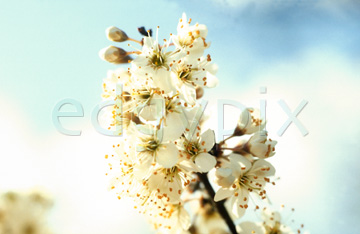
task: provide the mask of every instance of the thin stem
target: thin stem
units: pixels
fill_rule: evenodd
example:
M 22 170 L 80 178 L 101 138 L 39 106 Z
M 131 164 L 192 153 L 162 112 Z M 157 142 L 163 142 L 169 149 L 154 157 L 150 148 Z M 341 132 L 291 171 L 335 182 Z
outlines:
M 215 192 L 212 187 L 208 179 L 207 174 L 208 173 L 197 173 L 198 176 L 200 180 L 204 185 L 208 193 L 211 198 L 211 201 L 216 208 L 218 212 L 224 220 L 226 223 L 229 229 L 232 234 L 237 234 L 236 228 L 231 218 L 224 205 L 225 200 L 219 201 L 220 202 L 215 202 L 213 199 L 215 195 Z
M 128 40 L 138 43 L 139 43 L 141 46 L 142 42 L 135 39 L 129 37 Z
M 125 53 L 128 55 L 135 54 L 139 55 L 143 52 L 139 51 L 132 51 Z
M 220 147 L 222 145 L 228 140 L 234 137 L 236 135 L 232 135 L 228 137 L 227 138 L 220 142 L 219 143 Z
M 227 150 L 233 150 L 231 151 L 235 150 L 235 148 L 231 148 L 223 147 L 220 149 Z

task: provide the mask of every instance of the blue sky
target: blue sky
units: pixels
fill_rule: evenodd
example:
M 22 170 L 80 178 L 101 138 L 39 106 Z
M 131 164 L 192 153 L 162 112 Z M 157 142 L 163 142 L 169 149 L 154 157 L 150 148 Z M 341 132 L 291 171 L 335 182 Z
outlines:
M 1 91 L 11 99 L 22 100 L 18 103 L 30 116 L 38 129 L 45 131 L 51 128 L 47 112 L 60 98 L 69 97 L 77 99 L 85 105 L 85 115 L 99 99 L 95 94 L 100 91 L 99 78 L 105 76 L 103 71 L 113 67 L 98 60 L 97 51 L 109 44 L 104 35 L 104 28 L 113 25 L 123 28 L 131 35 L 137 37 L 136 26 L 143 25 L 153 28 L 161 24 L 160 36 L 167 37 L 169 33 L 174 31 L 178 16 L 184 11 L 196 21 L 206 22 L 210 29 L 209 36 L 214 45 L 210 50 L 220 67 L 220 75 L 225 77 L 224 86 L 235 81 L 248 82 L 251 75 L 263 68 L 272 66 L 276 62 L 290 60 L 301 56 L 302 52 L 312 48 L 337 51 L 350 58 L 359 59 L 360 50 L 357 44 L 360 38 L 359 27 L 359 8 L 357 4 L 337 4 L 336 11 L 330 7 L 318 6 L 320 1 L 287 1 L 282 4 L 280 0 L 275 4 L 259 4 L 249 0 L 247 4 L 228 7 L 225 1 L 183 1 L 180 5 L 174 1 L 159 1 L 136 4 L 130 1 L 60 1 L 19 1 L 2 3 L 1 12 L 2 19 L 0 26 L 3 31 L 0 44 L 1 56 Z M 38 91 L 34 93 L 36 86 Z
M 212 42 L 209 52 L 219 67 L 218 77 L 220 81 L 219 87 L 208 91 L 206 98 L 213 101 L 218 97 L 233 99 L 256 106 L 261 97 L 258 93 L 259 86 L 267 86 L 269 132 L 278 138 L 278 158 L 272 160 L 282 179 L 274 190 L 274 202 L 289 204 L 297 209 L 296 220 L 302 223 L 313 233 L 353 233 L 357 232 L 356 221 L 360 218 L 356 209 L 360 208 L 358 195 L 360 184 L 354 179 L 358 177 L 358 160 L 360 130 L 357 123 L 360 115 L 356 102 L 360 97 L 358 91 L 360 87 L 360 4 L 355 1 L 294 1 L 215 0 L 201 1 L 170 1 L 158 0 L 145 2 L 137 1 L 4 1 L 0 0 L 0 105 L 2 109 L 1 138 L 4 143 L 1 155 L 12 154 L 13 160 L 0 155 L 0 181 L 7 180 L 0 189 L 42 186 L 49 188 L 58 201 L 52 223 L 59 233 L 99 233 L 94 224 L 79 230 L 74 220 L 83 225 L 89 217 L 88 203 L 99 203 L 94 208 L 100 215 L 89 218 L 95 222 L 101 222 L 109 226 L 109 233 L 115 233 L 122 224 L 128 228 L 139 218 L 134 211 L 129 219 L 124 218 L 130 207 L 113 201 L 102 186 L 105 163 L 102 156 L 113 140 L 96 134 L 90 125 L 90 114 L 93 107 L 100 102 L 101 82 L 107 71 L 117 67 L 100 60 L 97 54 L 100 49 L 112 44 L 106 39 L 104 31 L 109 26 L 113 25 L 123 29 L 132 37 L 139 38 L 136 28 L 141 25 L 154 29 L 159 24 L 161 38 L 167 38 L 170 32 L 175 32 L 178 19 L 184 11 L 196 22 L 207 24 L 209 31 L 208 40 Z M 82 137 L 74 138 L 59 135 L 51 122 L 51 113 L 55 104 L 65 98 L 75 98 L 83 104 L 85 117 L 67 122 L 69 126 L 84 129 Z M 277 129 L 287 118 L 275 102 L 283 98 L 293 110 L 303 98 L 310 102 L 298 117 L 311 133 L 303 138 L 295 127 L 291 126 L 283 137 L 276 136 Z M 118 209 L 127 207 L 123 213 L 107 210 L 115 205 Z M 122 216 L 122 223 L 116 223 L 115 215 Z M 24 146 L 14 149 L 14 145 L 19 143 Z M 94 181 L 87 181 L 85 174 Z M 22 178 L 21 174 L 26 174 L 28 179 Z M 141 233 L 144 226 L 136 230 Z M 293 167 L 299 168 L 294 174 Z M 14 169 L 20 163 L 20 169 Z M 26 163 L 32 165 L 30 170 Z M 92 194 L 91 189 L 98 190 Z M 87 201 L 82 195 L 86 193 Z

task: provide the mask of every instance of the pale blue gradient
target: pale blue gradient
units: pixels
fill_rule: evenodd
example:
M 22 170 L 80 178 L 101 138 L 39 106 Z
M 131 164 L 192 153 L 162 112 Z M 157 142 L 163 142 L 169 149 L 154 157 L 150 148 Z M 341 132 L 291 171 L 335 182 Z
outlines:
M 33 137 L 46 146 L 50 137 L 60 138 L 51 121 L 52 110 L 56 103 L 65 98 L 73 98 L 83 103 L 85 118 L 74 122 L 82 126 L 89 125 L 92 109 L 100 102 L 101 83 L 108 70 L 117 67 L 100 60 L 98 50 L 109 45 L 120 45 L 107 41 L 104 31 L 107 27 L 113 25 L 123 29 L 132 37 L 140 39 L 136 27 L 141 26 L 154 29 L 160 25 L 160 38 L 168 38 L 170 32 L 175 33 L 178 20 L 184 11 L 196 22 L 207 24 L 209 31 L 208 40 L 212 42 L 209 52 L 219 67 L 218 77 L 221 83 L 217 89 L 209 90 L 205 98 L 212 99 L 219 97 L 238 99 L 240 93 L 258 93 L 259 85 L 267 86 L 270 93 L 271 88 L 286 84 L 289 89 L 298 88 L 304 95 L 296 97 L 290 107 L 295 108 L 302 98 L 313 97 L 303 112 L 309 116 L 312 110 L 310 121 L 321 124 L 321 128 L 311 125 L 309 137 L 316 135 L 319 142 L 313 156 L 320 161 L 321 168 L 305 169 L 298 174 L 314 174 L 314 181 L 319 181 L 319 187 L 310 191 L 306 187 L 301 187 L 298 192 L 308 193 L 307 197 L 314 197 L 307 208 L 306 202 L 290 198 L 280 201 L 293 207 L 301 206 L 296 215 L 297 221 L 302 222 L 311 233 L 357 233 L 360 204 L 358 195 L 360 191 L 359 174 L 358 141 L 360 134 L 359 126 L 356 121 L 348 135 L 331 131 L 332 124 L 340 125 L 348 120 L 347 114 L 358 121 L 358 100 L 349 98 L 350 93 L 330 93 L 348 106 L 351 101 L 355 109 L 324 120 L 317 117 L 320 112 L 325 117 L 328 110 L 336 111 L 327 97 L 317 97 L 314 91 L 326 89 L 326 81 L 317 79 L 316 75 L 296 76 L 294 72 L 303 72 L 302 62 L 304 58 L 321 66 L 321 60 L 310 60 L 318 55 L 327 63 L 326 58 L 342 59 L 339 63 L 354 71 L 360 66 L 360 4 L 355 1 L 296 1 L 274 1 L 274 5 L 251 2 L 237 7 L 231 7 L 218 1 L 166 1 L 162 0 L 148 1 L 73 1 L 25 0 L 5 1 L 1 0 L 0 5 L 0 97 L 20 113 L 22 118 L 26 119 L 28 140 Z M 360 75 L 356 75 L 346 80 L 348 86 L 359 86 Z M 263 83 L 262 78 L 268 73 L 282 74 L 283 79 L 269 78 Z M 67 188 L 65 182 L 60 186 L 65 195 L 57 198 L 66 202 Z M 272 67 L 285 68 L 289 73 L 273 72 Z M 342 86 L 343 79 L 340 75 L 332 84 Z M 114 224 L 107 233 L 123 233 L 114 231 L 121 224 Z M 307 147 L 312 142 L 297 138 Z M 311 107 L 312 103 L 326 103 L 324 106 Z M 6 105 L 2 105 L 2 115 L 7 115 Z M 57 208 L 60 213 L 66 217 L 66 209 Z M 2 132 L 2 139 L 7 138 L 7 132 Z M 49 150 L 40 150 L 42 154 L 47 155 Z M 58 174 L 62 175 L 62 168 L 58 168 Z M 72 141 L 62 136 L 64 142 Z M 56 228 L 62 225 L 54 221 Z M 300 135 L 296 129 L 291 133 Z M 100 191 L 103 187 L 91 188 Z M 285 181 L 287 175 L 280 175 Z M 306 92 L 313 88 L 311 95 Z M 137 227 L 137 231 L 142 233 L 141 228 Z M 97 145 L 90 145 L 90 150 Z M 125 42 L 123 48 L 128 49 Z M 52 142 L 54 149 L 57 144 Z M 87 207 L 84 201 L 82 206 Z

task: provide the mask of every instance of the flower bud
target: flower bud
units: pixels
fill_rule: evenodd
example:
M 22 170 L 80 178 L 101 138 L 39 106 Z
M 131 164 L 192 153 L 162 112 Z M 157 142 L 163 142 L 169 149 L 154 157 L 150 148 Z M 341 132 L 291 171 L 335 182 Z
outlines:
M 244 134 L 251 134 L 255 132 L 260 131 L 265 127 L 265 122 L 264 120 L 260 118 L 260 111 L 256 109 L 250 108 L 246 108 L 240 115 L 237 126 L 234 132 L 235 137 L 236 136 L 240 136 Z
M 267 138 L 267 134 L 263 131 L 259 131 L 254 134 L 249 140 L 247 144 L 247 148 L 248 150 L 252 155 L 262 159 L 270 157 L 274 155 L 275 153 L 275 146 L 278 142 Z
M 203 97 L 204 93 L 204 89 L 202 87 L 198 86 L 196 88 L 196 99 L 199 99 Z
M 106 35 L 107 37 L 110 41 L 121 42 L 128 40 L 128 37 L 126 33 L 120 29 L 116 27 L 112 26 L 106 29 Z
M 123 63 L 127 63 L 131 58 L 132 57 L 128 56 L 126 51 L 120 48 L 113 46 L 108 46 L 110 47 L 103 48 L 103 49 L 99 51 L 99 54 L 100 58 L 108 62 L 118 64 Z

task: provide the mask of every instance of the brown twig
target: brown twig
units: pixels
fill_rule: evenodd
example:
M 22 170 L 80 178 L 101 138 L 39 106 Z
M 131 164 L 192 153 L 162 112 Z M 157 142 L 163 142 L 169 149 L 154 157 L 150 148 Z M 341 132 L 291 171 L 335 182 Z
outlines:
M 231 218 L 224 205 L 225 200 L 224 200 L 217 202 L 214 201 L 215 192 L 212 187 L 208 179 L 207 174 L 208 173 L 197 173 L 198 176 L 200 180 L 204 185 L 210 197 L 213 204 L 216 208 L 218 212 L 224 220 L 226 223 L 229 229 L 232 234 L 237 234 L 236 228 Z

